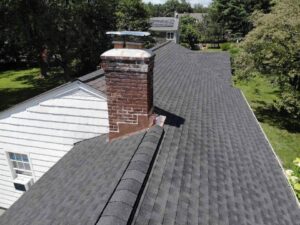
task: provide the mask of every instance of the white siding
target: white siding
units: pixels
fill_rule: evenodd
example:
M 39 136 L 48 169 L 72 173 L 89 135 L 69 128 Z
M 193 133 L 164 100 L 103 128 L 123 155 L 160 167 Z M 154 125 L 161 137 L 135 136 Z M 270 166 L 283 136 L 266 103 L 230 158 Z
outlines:
M 85 89 L 83 83 L 74 88 L 74 83 L 72 89 L 64 91 L 59 90 L 61 96 L 54 96 L 50 92 L 51 98 L 46 97 L 41 101 L 34 104 L 29 102 L 27 107 L 18 106 L 17 111 L 12 113 L 7 116 L 0 116 L 0 207 L 7 208 L 13 204 L 23 193 L 15 190 L 13 184 L 13 180 L 7 158 L 6 152 L 16 152 L 28 154 L 30 159 L 35 181 L 37 180 L 46 172 L 63 156 L 70 150 L 71 150 L 76 142 L 95 137 L 108 132 L 108 116 L 106 99 L 89 88 Z

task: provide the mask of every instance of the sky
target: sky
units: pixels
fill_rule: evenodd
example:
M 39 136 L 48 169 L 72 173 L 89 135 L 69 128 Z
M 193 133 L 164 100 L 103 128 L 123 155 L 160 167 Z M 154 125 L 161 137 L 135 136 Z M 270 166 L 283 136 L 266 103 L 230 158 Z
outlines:
M 188 3 L 189 1 L 192 5 L 196 4 L 200 4 L 199 3 L 205 6 L 206 6 L 210 5 L 208 4 L 211 3 L 212 0 L 187 0 Z M 151 2 L 155 4 L 161 3 L 161 4 L 166 2 L 166 0 L 142 0 L 147 3 L 150 2 Z

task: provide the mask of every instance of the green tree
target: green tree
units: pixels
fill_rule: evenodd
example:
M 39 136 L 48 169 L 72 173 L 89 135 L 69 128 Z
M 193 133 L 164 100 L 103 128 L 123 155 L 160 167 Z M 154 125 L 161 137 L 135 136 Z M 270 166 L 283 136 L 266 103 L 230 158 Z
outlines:
M 189 44 L 188 45 L 191 49 L 195 49 L 197 44 L 199 43 L 200 35 L 198 27 L 198 24 L 196 19 L 190 16 L 182 16 L 180 20 L 180 40 L 183 45 Z
M 164 16 L 170 17 L 174 17 L 174 13 L 176 12 L 181 13 L 189 13 L 193 12 L 193 10 L 190 4 L 185 0 L 167 0 L 165 4 L 164 5 Z
M 194 9 L 192 7 L 186 0 L 168 0 L 163 4 L 153 4 L 150 2 L 147 4 L 146 5 L 147 10 L 149 13 L 150 17 L 174 17 L 175 12 L 180 13 L 192 13 Z M 200 11 L 200 4 L 199 7 L 197 5 L 195 9 L 197 10 L 198 8 Z M 205 8 L 202 9 L 205 10 Z
M 237 0 L 213 0 L 212 4 L 211 4 L 209 12 L 211 17 L 213 21 L 218 23 L 225 29 L 234 34 L 236 33 L 240 33 L 244 35 L 248 33 L 252 28 L 252 24 L 250 18 L 251 14 L 256 10 L 262 11 L 264 13 L 268 13 L 272 5 L 270 0 L 243 0 L 245 1 Z
M 203 6 L 202 4 L 196 4 L 194 5 L 192 11 L 193 9 L 193 13 L 208 13 L 208 8 Z
M 224 41 L 225 38 L 224 37 L 225 32 L 224 28 L 220 24 L 215 21 L 208 15 L 207 14 L 204 18 L 204 20 L 200 22 L 199 27 L 201 35 L 201 40 L 202 42 L 206 42 L 216 44 L 216 46 L 219 46 L 219 43 Z
M 77 75 L 94 70 L 99 62 L 99 55 L 109 47 L 111 43 L 105 32 L 109 30 L 115 29 L 115 18 L 114 14 L 116 6 L 116 1 L 106 0 L 97 0 L 91 1 L 79 0 L 75 1 L 59 0 L 48 1 L 46 0 L 20 0 L 10 1 L 6 0 L 7 12 L 4 19 L 7 23 L 3 29 L 7 33 L 12 33 L 14 36 L 7 36 L 5 42 L 8 43 L 10 49 L 14 47 L 21 50 L 18 54 L 29 61 L 34 60 L 36 62 L 42 46 L 47 45 L 57 64 L 62 67 L 66 76 Z
M 120 0 L 116 10 L 117 24 L 117 29 L 122 30 L 148 31 L 146 30 L 148 30 L 150 26 L 149 19 L 149 13 L 146 8 L 145 4 L 140 0 Z
M 36 1 L 26 2 L 28 1 L 13 1 L 5 0 L 0 2 L 0 8 L 1 11 L 0 16 L 0 25 L 1 29 L 0 36 L 1 45 L 0 49 L 1 59 L 5 62 L 17 62 L 23 59 L 33 55 L 33 45 L 38 45 L 37 40 L 39 35 L 37 31 L 40 30 L 38 25 L 39 21 L 32 15 L 38 11 L 44 11 L 42 2 Z M 32 8 L 29 4 L 32 3 Z
M 300 2 L 297 0 L 283 0 L 277 2 L 270 14 L 256 16 L 255 29 L 250 32 L 246 37 L 246 39 L 242 45 L 244 51 L 235 61 L 235 65 L 237 69 L 237 75 L 240 77 L 247 77 L 258 72 L 266 76 L 279 86 L 281 100 L 274 104 L 277 109 L 286 112 L 295 117 L 300 118 L 300 33 Z
M 164 16 L 164 12 L 165 8 L 164 5 L 160 4 L 153 4 L 150 2 L 145 5 L 145 6 L 148 12 L 150 17 L 160 17 Z

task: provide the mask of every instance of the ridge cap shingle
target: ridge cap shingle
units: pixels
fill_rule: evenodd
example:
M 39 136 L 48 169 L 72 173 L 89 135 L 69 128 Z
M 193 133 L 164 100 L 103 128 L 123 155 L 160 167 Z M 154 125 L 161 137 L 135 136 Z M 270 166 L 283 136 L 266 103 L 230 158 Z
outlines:
M 98 221 L 96 225 L 116 225 L 117 220 L 119 225 L 126 225 L 132 218 L 134 216 L 135 210 L 139 203 L 139 200 L 143 192 L 143 188 L 146 182 L 153 162 L 156 154 L 159 148 L 163 135 L 163 128 L 157 125 L 155 125 L 148 130 L 141 141 L 136 151 L 130 161 L 119 182 L 106 206 L 101 213 Z M 146 147 L 148 153 L 145 158 L 134 157 L 139 154 L 145 150 Z

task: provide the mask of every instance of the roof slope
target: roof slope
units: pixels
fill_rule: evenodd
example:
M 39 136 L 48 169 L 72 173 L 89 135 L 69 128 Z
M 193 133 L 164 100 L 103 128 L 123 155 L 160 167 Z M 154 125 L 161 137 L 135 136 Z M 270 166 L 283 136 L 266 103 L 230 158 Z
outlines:
M 138 198 L 141 187 L 145 179 L 163 133 L 162 127 L 154 126 L 146 132 L 142 132 L 124 139 L 120 139 L 110 143 L 106 141 L 108 135 L 103 135 L 98 137 L 80 142 L 69 152 L 53 167 L 0 218 L 0 224 L 6 224 L 33 225 L 38 224 L 49 225 L 62 224 L 83 225 L 92 225 L 96 224 L 101 216 L 100 224 L 104 224 L 101 221 L 122 224 L 127 224 L 123 220 L 128 220 L 135 202 Z M 122 216 L 114 208 L 118 209 L 122 207 Z
M 155 106 L 171 114 L 175 123 L 165 124 L 165 135 L 149 181 L 137 212 L 134 224 L 183 224 L 242 225 L 246 224 L 259 225 L 278 225 L 299 224 L 300 218 L 300 209 L 280 166 L 257 122 L 240 91 L 232 87 L 230 79 L 231 72 L 229 55 L 224 53 L 202 54 L 195 54 L 175 44 L 171 43 L 156 51 L 157 55 L 155 67 Z M 182 125 L 177 122 L 179 117 Z
M 104 71 L 101 69 L 95 71 L 78 78 L 78 80 L 86 84 L 99 91 L 105 95 L 106 93 L 106 84 L 105 80 Z

